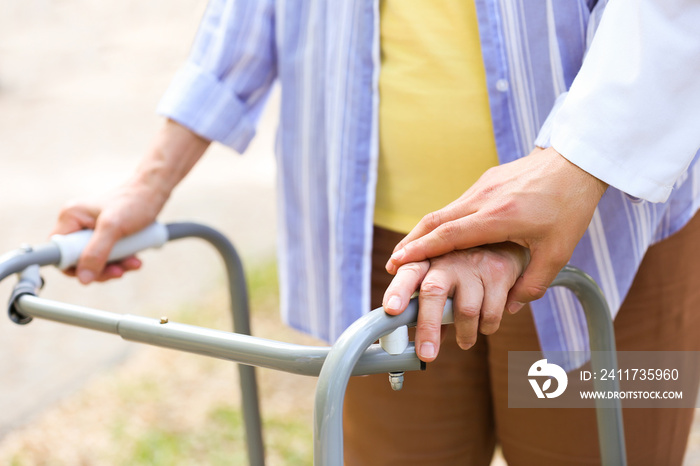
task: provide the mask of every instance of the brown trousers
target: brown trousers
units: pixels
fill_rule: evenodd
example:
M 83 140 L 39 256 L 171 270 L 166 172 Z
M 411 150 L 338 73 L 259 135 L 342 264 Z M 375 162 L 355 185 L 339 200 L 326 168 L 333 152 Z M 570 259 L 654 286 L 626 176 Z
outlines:
M 393 393 L 385 374 L 352 378 L 347 390 L 344 409 L 345 461 L 347 465 L 489 465 L 498 441 L 509 465 L 568 465 L 599 464 L 599 457 L 595 411 L 591 409 L 508 409 L 507 390 L 507 351 L 538 351 L 539 345 L 530 309 L 526 307 L 516 315 L 505 314 L 499 330 L 491 336 L 480 335 L 477 344 L 468 351 L 461 351 L 454 341 L 454 329 L 450 327 L 437 359 L 423 372 L 407 372 L 404 389 Z M 699 215 L 678 233 L 650 248 L 615 321 L 617 349 L 624 351 L 700 351 L 700 248 L 697 243 L 700 236 L 700 219 Z M 623 409 L 629 465 L 681 465 L 694 413 L 694 409 Z M 384 271 L 384 265 L 394 246 L 403 236 L 377 227 L 374 238 L 372 289 L 372 308 L 380 306 L 383 294 L 392 277 Z

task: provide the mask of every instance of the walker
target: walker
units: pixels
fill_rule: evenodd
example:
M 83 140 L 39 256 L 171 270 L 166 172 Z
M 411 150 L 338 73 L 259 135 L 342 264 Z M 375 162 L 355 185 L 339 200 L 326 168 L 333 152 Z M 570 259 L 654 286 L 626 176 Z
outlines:
M 226 265 L 234 327 L 234 333 L 139 316 L 119 314 L 40 298 L 36 295 L 44 283 L 38 272 L 41 266 L 53 265 L 63 269 L 75 265 L 92 232 L 85 230 L 68 235 L 55 235 L 49 243 L 31 247 L 24 247 L 0 257 L 0 281 L 12 274 L 20 275 L 9 302 L 9 316 L 17 324 L 28 324 L 34 317 L 119 335 L 124 339 L 237 362 L 239 369 L 246 440 L 250 466 L 264 466 L 264 450 L 254 365 L 304 375 L 318 376 L 314 409 L 314 465 L 343 466 L 342 407 L 349 376 L 387 372 L 393 389 L 401 389 L 404 371 L 425 370 L 425 364 L 416 357 L 414 346 L 404 338 L 406 326 L 415 326 L 418 312 L 417 300 L 413 299 L 405 313 L 391 317 L 379 307 L 359 319 L 345 331 L 332 347 L 304 346 L 250 336 L 248 300 L 245 278 L 238 254 L 226 237 L 212 228 L 194 223 L 153 224 L 141 231 L 121 240 L 111 252 L 110 261 L 124 258 L 148 248 L 159 247 L 169 241 L 190 237 L 203 239 L 217 249 Z M 613 326 L 606 301 L 596 283 L 580 270 L 567 266 L 559 274 L 552 285 L 568 287 L 581 301 L 587 318 L 592 354 L 591 364 L 594 371 L 600 368 L 617 369 Z M 602 464 L 606 466 L 626 465 L 626 457 L 620 400 L 596 399 L 597 425 Z M 594 390 L 619 390 L 619 380 L 594 380 Z M 451 301 L 449 299 L 443 314 L 443 323 L 452 323 Z

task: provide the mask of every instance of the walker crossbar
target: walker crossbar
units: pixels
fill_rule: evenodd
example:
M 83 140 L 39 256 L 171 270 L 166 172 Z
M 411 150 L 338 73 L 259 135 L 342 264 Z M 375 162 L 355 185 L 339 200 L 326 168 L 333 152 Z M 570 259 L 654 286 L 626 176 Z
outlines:
M 20 324 L 26 324 L 33 318 L 41 318 L 120 335 L 123 339 L 239 362 L 243 412 L 250 465 L 264 465 L 264 455 L 256 380 L 253 365 L 305 375 L 318 375 L 314 414 L 314 464 L 326 466 L 341 466 L 343 462 L 342 409 L 345 391 L 350 376 L 388 372 L 400 372 L 425 369 L 424 365 L 417 357 L 412 343 L 399 355 L 390 355 L 373 342 L 403 325 L 414 326 L 418 315 L 417 299 L 412 300 L 407 310 L 397 316 L 391 316 L 378 308 L 359 319 L 346 330 L 331 348 L 297 345 L 250 336 L 247 289 L 240 260 L 231 243 L 220 233 L 208 227 L 191 223 L 178 223 L 165 226 L 156 224 L 148 228 L 155 234 L 141 232 L 119 245 L 120 256 L 109 256 L 114 259 L 128 256 L 148 247 L 159 246 L 166 241 L 187 237 L 198 237 L 211 243 L 221 254 L 227 269 L 235 333 L 137 316 L 119 314 L 54 301 L 37 297 L 36 292 L 42 285 L 38 266 L 62 264 L 65 268 L 75 262 L 84 245 L 76 244 L 75 238 L 61 238 L 55 243 L 28 248 L 0 257 L 0 281 L 11 274 L 22 272 L 10 302 L 10 318 Z M 602 293 L 593 280 L 578 269 L 565 267 L 551 286 L 563 286 L 572 290 L 582 303 L 588 323 L 592 355 L 592 370 L 617 367 L 614 338 L 611 316 Z M 599 439 L 602 465 L 626 465 L 625 449 L 620 400 L 596 400 Z M 619 390 L 619 382 L 614 380 L 596 382 L 595 389 Z M 451 299 L 444 308 L 443 322 L 452 322 Z M 89 236 L 81 233 L 82 242 Z
M 16 304 L 20 312 L 25 315 L 119 335 L 125 340 L 143 343 L 212 357 L 301 375 L 318 376 L 331 348 L 327 347 L 299 345 L 168 321 L 131 315 L 125 315 L 62 303 L 29 295 L 21 295 Z M 377 343 L 366 348 L 358 362 L 353 368 L 352 375 L 365 375 L 388 372 L 422 370 L 423 364 L 416 355 L 412 343 L 401 355 L 389 355 Z

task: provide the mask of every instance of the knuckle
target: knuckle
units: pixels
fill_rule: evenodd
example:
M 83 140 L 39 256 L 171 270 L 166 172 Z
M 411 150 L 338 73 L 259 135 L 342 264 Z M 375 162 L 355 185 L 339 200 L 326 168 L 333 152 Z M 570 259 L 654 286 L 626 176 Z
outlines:
M 485 261 L 486 257 L 486 253 L 484 249 L 477 247 L 478 248 L 473 248 L 468 251 L 467 262 L 472 267 L 478 266 Z
M 479 306 L 475 305 L 462 305 L 457 308 L 456 312 L 457 314 L 456 318 L 472 319 L 477 318 L 481 315 L 481 310 Z
M 498 166 L 494 166 L 496 167 L 491 167 L 485 171 L 477 182 L 480 184 L 478 192 L 482 193 L 487 190 L 492 189 L 493 181 L 499 179 L 499 171 Z
M 68 218 L 73 216 L 75 212 L 81 208 L 81 204 L 76 201 L 70 201 L 64 205 L 59 211 L 59 218 L 62 219 Z
M 423 272 L 423 263 L 412 262 L 401 266 L 401 270 L 404 271 L 409 272 L 416 275 L 417 276 L 421 277 Z
M 59 219 L 64 219 L 68 216 L 69 216 L 71 211 L 69 206 L 66 205 L 61 208 L 58 215 Z
M 485 325 L 490 328 L 490 327 L 495 325 L 497 329 L 501 319 L 501 317 L 499 313 L 492 310 L 488 310 L 481 313 L 481 322 L 482 326 Z
M 519 214 L 521 209 L 519 204 L 515 199 L 507 198 L 502 201 L 494 205 L 493 205 L 491 209 L 490 216 L 494 218 L 519 218 Z
M 454 238 L 459 232 L 458 225 L 454 222 L 448 222 L 443 224 L 436 228 L 436 234 L 441 238 L 447 240 Z
M 447 286 L 442 282 L 431 279 L 426 279 L 421 285 L 420 289 L 420 293 L 426 296 L 431 297 L 445 296 L 448 292 Z
M 424 225 L 427 228 L 431 230 L 436 228 L 441 224 L 439 211 L 435 211 L 427 214 L 421 219 L 420 223 Z
M 425 340 L 426 336 L 438 334 L 440 331 L 441 323 L 438 321 L 433 322 L 433 321 L 428 320 L 424 321 L 418 323 L 416 327 L 416 332 L 422 335 Z
M 105 215 L 100 216 L 98 224 L 100 229 L 104 231 L 113 231 L 119 228 L 119 222 L 113 216 Z
M 489 168 L 485 171 L 483 176 L 487 178 L 490 178 L 496 176 L 500 173 L 500 169 L 498 165 Z
M 491 275 L 498 276 L 502 276 L 508 273 L 510 269 L 508 260 L 501 256 L 496 255 L 492 255 L 488 262 L 488 268 Z
M 532 300 L 536 300 L 542 298 L 545 294 L 548 288 L 546 285 L 538 284 L 526 285 L 524 289 L 526 295 Z

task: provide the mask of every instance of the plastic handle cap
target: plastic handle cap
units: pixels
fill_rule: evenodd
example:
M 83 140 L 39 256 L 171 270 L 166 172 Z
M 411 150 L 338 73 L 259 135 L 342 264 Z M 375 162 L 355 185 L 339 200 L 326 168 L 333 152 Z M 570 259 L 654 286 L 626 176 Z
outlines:
M 168 241 L 168 233 L 165 225 L 155 222 L 141 231 L 126 237 L 117 242 L 109 255 L 108 262 L 112 262 L 128 257 L 146 249 L 153 248 L 159 248 Z M 59 249 L 61 258 L 57 266 L 59 269 L 64 270 L 77 264 L 79 258 L 91 237 L 94 230 L 82 230 L 66 235 L 52 235 L 51 240 Z
M 379 340 L 381 346 L 388 354 L 395 355 L 402 354 L 409 344 L 408 327 L 406 326 L 402 326 L 397 328 L 389 334 L 382 336 Z

